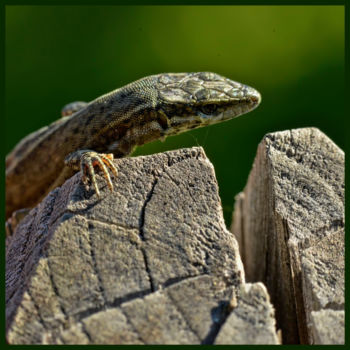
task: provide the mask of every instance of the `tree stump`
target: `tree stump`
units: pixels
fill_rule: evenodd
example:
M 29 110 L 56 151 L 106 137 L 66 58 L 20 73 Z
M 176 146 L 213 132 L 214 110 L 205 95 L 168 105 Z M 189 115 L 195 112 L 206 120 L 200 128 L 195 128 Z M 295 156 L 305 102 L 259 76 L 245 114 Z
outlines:
M 335 145 L 329 138 L 316 128 L 305 128 L 267 134 L 259 145 L 256 158 L 246 186 L 243 192 L 237 195 L 231 230 L 236 236 L 238 240 L 247 278 L 249 282 L 261 281 L 266 284 L 276 310 L 277 324 L 282 329 L 283 343 L 297 343 L 344 344 L 344 163 L 344 152 Z
M 114 160 L 120 174 L 114 181 L 114 192 L 110 192 L 102 179 L 97 176 L 102 198 L 98 198 L 92 189 L 86 190 L 77 173 L 61 187 L 51 192 L 20 224 L 7 246 L 6 297 L 7 341 L 11 344 L 227 344 L 258 343 L 275 344 L 279 342 L 275 328 L 274 311 L 265 288 L 261 283 L 246 284 L 237 242 L 232 233 L 226 229 L 213 167 L 201 148 L 191 148 L 149 156 Z

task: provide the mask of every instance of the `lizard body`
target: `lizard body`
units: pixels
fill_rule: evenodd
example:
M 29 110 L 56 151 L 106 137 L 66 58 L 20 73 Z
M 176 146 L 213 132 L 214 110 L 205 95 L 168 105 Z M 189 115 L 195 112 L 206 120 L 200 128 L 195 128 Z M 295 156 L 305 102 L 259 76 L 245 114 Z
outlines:
M 149 76 L 115 90 L 88 103 L 79 102 L 69 105 L 62 110 L 63 117 L 49 125 L 27 136 L 6 156 L 6 217 L 16 210 L 35 206 L 49 191 L 62 184 L 80 168 L 84 176 L 87 171 L 98 193 L 92 167 L 98 163 L 110 183 L 107 167 L 116 175 L 116 170 L 104 155 L 101 159 L 96 152 L 110 152 L 117 158 L 129 155 L 136 146 L 195 128 L 234 118 L 255 108 L 260 102 L 260 95 L 255 89 L 228 79 L 214 73 L 201 72 L 199 73 L 172 73 Z M 71 163 L 73 168 L 66 167 L 64 163 Z M 86 162 L 82 161 L 83 157 L 88 158 Z

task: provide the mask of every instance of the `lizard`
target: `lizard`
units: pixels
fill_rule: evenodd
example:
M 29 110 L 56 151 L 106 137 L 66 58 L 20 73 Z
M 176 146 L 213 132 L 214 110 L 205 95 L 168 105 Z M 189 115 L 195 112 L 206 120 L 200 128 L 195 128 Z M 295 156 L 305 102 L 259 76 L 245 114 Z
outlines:
M 211 72 L 196 72 L 192 73 L 167 73 L 148 76 L 105 94 L 88 103 L 84 102 L 75 102 L 67 105 L 61 110 L 62 118 L 30 134 L 17 144 L 6 158 L 6 218 L 23 208 L 32 208 L 37 204 L 52 190 L 61 185 L 77 171 L 81 171 L 81 178 L 84 184 L 92 183 L 98 198 L 100 193 L 95 176 L 95 167 L 101 171 L 109 188 L 113 191 L 113 185 L 110 175 L 117 176 L 117 168 L 113 162 L 114 157 L 119 158 L 129 156 L 135 147 L 192 129 L 228 120 L 251 111 L 258 106 L 261 100 L 261 95 L 256 89 Z

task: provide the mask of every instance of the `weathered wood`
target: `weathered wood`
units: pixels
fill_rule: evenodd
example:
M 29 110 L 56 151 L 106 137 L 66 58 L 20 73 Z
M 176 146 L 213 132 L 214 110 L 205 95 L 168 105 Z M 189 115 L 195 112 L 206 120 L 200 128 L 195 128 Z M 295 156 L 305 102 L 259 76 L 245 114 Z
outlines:
M 102 198 L 98 200 L 93 190 L 86 192 L 78 174 L 70 179 L 61 187 L 50 193 L 20 224 L 7 248 L 6 293 L 7 339 L 10 344 L 172 344 L 252 343 L 278 343 L 273 315 L 274 311 L 264 287 L 244 284 L 244 273 L 235 238 L 225 227 L 214 169 L 201 148 L 192 148 L 143 157 L 115 160 L 120 173 L 114 183 L 114 194 L 104 187 L 105 182 L 99 180 Z M 236 327 L 251 330 L 244 333 L 234 331 Z
M 243 192 L 237 195 L 231 230 L 238 240 L 248 282 L 261 281 L 266 284 L 276 311 L 278 326 L 282 328 L 283 339 L 285 343 L 344 343 L 344 153 L 326 136 L 316 128 L 306 128 L 267 134 L 259 145 L 256 158 L 246 186 Z M 334 328 L 336 324 L 338 337 L 327 337 L 326 329 Z M 332 314 L 332 318 L 326 319 L 327 312 Z
M 272 306 L 265 286 L 261 283 L 256 283 L 252 284 L 246 283 L 240 291 L 236 309 L 227 318 L 215 340 L 215 344 L 276 344 L 276 333 L 271 331 L 269 332 L 265 330 L 269 329 L 274 331 L 275 327 L 274 310 Z M 278 333 L 278 340 L 280 343 L 280 337 Z

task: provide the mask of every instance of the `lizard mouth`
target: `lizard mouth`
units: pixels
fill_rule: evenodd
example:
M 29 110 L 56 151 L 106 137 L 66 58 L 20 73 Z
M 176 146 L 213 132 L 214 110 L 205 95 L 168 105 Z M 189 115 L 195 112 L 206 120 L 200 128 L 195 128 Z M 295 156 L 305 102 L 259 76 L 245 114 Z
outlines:
M 173 116 L 170 121 L 171 127 L 164 133 L 167 135 L 172 135 L 184 132 L 185 131 L 205 126 L 232 119 L 236 117 L 249 112 L 256 108 L 261 102 L 261 94 L 252 88 L 250 88 L 249 92 L 244 100 L 234 102 L 230 107 L 225 108 L 220 112 L 216 114 L 206 114 L 198 110 L 195 115 L 179 116 Z
M 204 122 L 202 123 L 206 125 L 232 119 L 236 117 L 247 113 L 257 108 L 261 101 L 261 97 L 260 93 L 254 90 L 254 92 L 248 96 L 245 100 L 241 101 L 230 108 L 227 108 L 217 115 L 213 115 L 209 116 L 204 114 L 200 114 L 200 119 Z

